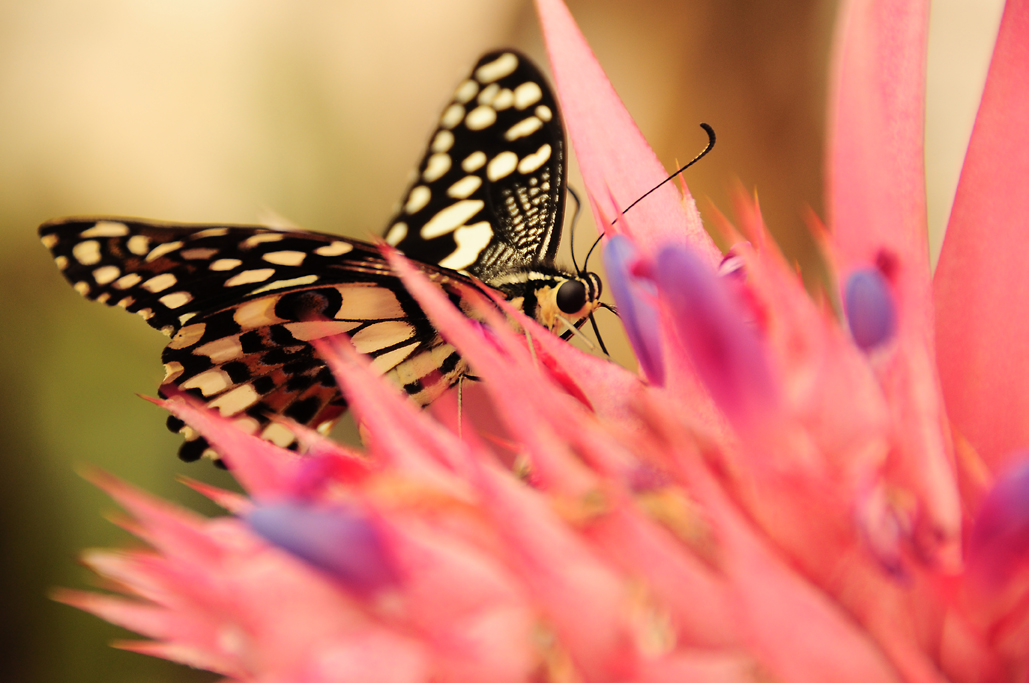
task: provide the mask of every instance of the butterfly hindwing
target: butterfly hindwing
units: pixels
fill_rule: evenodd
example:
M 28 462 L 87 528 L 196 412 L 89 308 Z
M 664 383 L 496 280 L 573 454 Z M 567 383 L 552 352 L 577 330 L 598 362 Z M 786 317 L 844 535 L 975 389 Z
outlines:
M 64 219 L 43 224 L 39 232 L 68 280 L 86 297 L 142 314 L 150 324 L 172 336 L 162 355 L 167 374 L 159 393 L 167 396 L 174 388 L 191 393 L 253 433 L 287 446 L 294 440 L 286 428 L 269 421 L 271 415 L 283 415 L 305 425 L 331 424 L 347 407 L 329 371 L 308 342 L 314 337 L 344 331 L 358 350 L 371 356 L 376 370 L 397 376 L 397 380 L 415 399 L 427 404 L 449 386 L 449 379 L 464 368 L 393 273 L 378 249 L 368 243 L 309 232 L 278 231 L 259 227 L 161 224 L 121 219 Z M 430 264 L 420 264 L 428 275 L 442 284 L 468 279 Z M 201 440 L 191 439 L 180 452 L 185 459 L 196 459 L 207 445 Z
M 482 57 L 446 107 L 418 169 L 418 176 L 404 196 L 403 205 L 386 230 L 386 240 L 411 258 L 471 274 L 488 283 L 513 269 L 552 263 L 560 238 L 565 189 L 565 139 L 557 102 L 538 68 L 521 54 L 510 50 L 490 53 Z

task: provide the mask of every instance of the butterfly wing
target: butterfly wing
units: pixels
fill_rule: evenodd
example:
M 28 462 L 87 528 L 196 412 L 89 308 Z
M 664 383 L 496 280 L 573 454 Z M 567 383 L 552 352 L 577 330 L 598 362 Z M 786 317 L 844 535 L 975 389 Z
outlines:
M 565 189 L 565 138 L 557 103 L 544 77 L 529 59 L 509 49 L 483 56 L 443 112 L 426 153 L 418 167 L 418 176 L 406 193 L 403 207 L 389 224 L 385 239 L 413 259 L 468 273 L 488 283 L 515 269 L 552 263 L 560 238 Z
M 41 237 L 72 286 L 87 298 L 135 312 L 172 338 L 162 355 L 167 374 L 159 392 L 188 391 L 250 431 L 284 446 L 294 443 L 292 432 L 269 418 L 280 414 L 314 427 L 329 425 L 347 407 L 329 371 L 308 342 L 327 328 L 311 318 L 328 319 L 331 331 L 347 332 L 358 350 L 423 406 L 436 399 L 466 371 L 466 365 L 436 331 L 373 245 L 328 235 L 245 226 L 163 224 L 116 218 L 71 219 L 50 221 L 39 228 Z M 445 110 L 402 208 L 387 230 L 387 238 L 461 303 L 457 283 L 476 285 L 469 275 L 502 288 L 508 298 L 524 300 L 530 316 L 536 307 L 525 293 L 531 269 L 551 265 L 559 241 L 565 186 L 565 139 L 556 101 L 539 70 L 524 56 L 504 50 L 483 56 Z M 207 443 L 173 417 L 168 426 L 187 435 L 179 457 L 193 461 L 206 451 Z
M 268 418 L 279 414 L 310 426 L 330 425 L 347 407 L 328 369 L 308 342 L 314 337 L 345 331 L 358 350 L 372 357 L 374 367 L 393 378 L 418 401 L 427 404 L 448 388 L 465 366 L 441 338 L 373 245 L 311 232 L 287 232 L 247 226 L 191 226 L 116 219 L 65 219 L 44 224 L 39 231 L 66 278 L 85 297 L 141 314 L 152 325 L 172 337 L 162 356 L 167 374 L 159 393 L 167 396 L 172 387 L 193 394 L 252 432 L 285 446 L 293 444 L 293 433 Z M 174 430 L 184 430 L 188 439 L 179 454 L 186 460 L 198 459 L 208 445 L 173 418 L 169 424 Z M 425 263 L 423 267 L 430 276 L 445 285 L 468 279 Z

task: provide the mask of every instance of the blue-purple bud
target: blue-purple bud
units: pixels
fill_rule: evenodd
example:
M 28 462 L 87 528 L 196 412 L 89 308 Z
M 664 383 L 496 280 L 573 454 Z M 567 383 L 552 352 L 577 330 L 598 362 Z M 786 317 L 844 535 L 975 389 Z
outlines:
M 664 368 L 660 330 L 659 313 L 655 305 L 657 293 L 652 281 L 633 275 L 632 269 L 638 258 L 638 253 L 630 239 L 617 234 L 606 241 L 603 252 L 608 282 L 618 309 L 618 313 L 642 370 L 650 383 L 656 386 L 664 386 Z
M 853 271 L 847 280 L 844 296 L 844 304 L 847 320 L 854 340 L 858 347 L 866 352 L 889 340 L 895 331 L 896 319 L 895 305 L 890 285 L 880 271 L 874 268 L 866 268 Z
M 266 540 L 339 579 L 356 593 L 364 594 L 395 582 L 395 573 L 386 553 L 380 533 L 365 516 L 353 509 L 340 507 L 328 509 L 314 507 L 298 503 L 282 503 L 254 508 L 245 518 L 253 531 Z

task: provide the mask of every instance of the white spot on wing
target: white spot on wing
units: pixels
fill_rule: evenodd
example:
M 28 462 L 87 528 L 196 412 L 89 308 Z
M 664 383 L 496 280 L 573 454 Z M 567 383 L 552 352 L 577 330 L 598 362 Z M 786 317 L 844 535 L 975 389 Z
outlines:
M 255 434 L 260 428 L 260 423 L 255 419 L 248 416 L 233 419 L 233 423 L 237 428 L 250 434 Z
M 213 271 L 226 271 L 234 269 L 241 265 L 242 261 L 238 259 L 219 259 L 209 264 L 209 269 Z
M 481 186 L 482 182 L 480 176 L 469 175 L 463 178 L 452 185 L 447 191 L 448 196 L 457 199 L 466 199 Z
M 406 359 L 418 346 L 418 342 L 412 342 L 412 343 L 381 355 L 377 357 L 372 361 L 371 366 L 373 370 L 380 374 L 384 374 Z
M 256 289 L 251 292 L 252 295 L 283 288 L 312 284 L 320 278 L 316 273 L 295 278 L 283 280 L 274 281 Z
M 290 445 L 294 441 L 295 436 L 288 428 L 281 424 L 277 423 L 271 423 L 261 432 L 261 438 L 283 448 Z
M 232 316 L 234 320 L 242 329 L 249 329 L 284 322 L 274 312 L 274 307 L 278 300 L 276 297 L 266 297 L 254 300 L 241 305 Z
M 386 237 L 386 242 L 392 246 L 396 246 L 398 244 L 406 237 L 408 229 L 407 223 L 398 222 L 391 227 Z
M 530 81 L 519 85 L 514 91 L 514 103 L 517 109 L 523 110 L 539 101 L 542 96 L 542 90 L 538 84 Z
M 127 244 L 128 250 L 133 254 L 141 256 L 149 252 L 149 239 L 143 235 L 134 235 L 128 239 Z
M 419 185 L 411 190 L 407 201 L 404 207 L 404 211 L 408 214 L 414 214 L 424 208 L 431 198 L 431 192 L 429 188 L 423 185 Z M 449 167 L 449 157 L 447 157 L 448 162 Z
M 227 373 L 221 370 L 213 369 L 201 373 L 180 384 L 180 387 L 184 389 L 199 389 L 204 396 L 210 396 L 221 392 L 232 386 L 233 382 Z
M 55 257 L 55 263 L 60 270 L 65 270 L 68 265 L 68 260 L 64 255 L 60 255 Z
M 306 252 L 287 250 L 285 251 L 270 252 L 263 255 L 262 259 L 272 264 L 288 266 L 300 266 L 306 257 Z
M 481 130 L 486 128 L 493 124 L 496 120 L 496 112 L 492 107 L 486 106 L 479 106 L 470 112 L 465 119 L 465 124 L 469 130 Z
M 195 344 L 202 338 L 206 330 L 206 323 L 197 323 L 179 329 L 179 330 L 168 344 L 168 348 L 177 349 L 186 348 Z
M 471 100 L 477 94 L 479 86 L 475 81 L 469 79 L 465 81 L 456 89 L 454 97 L 455 101 L 462 103 L 465 103 Z
M 463 106 L 459 104 L 453 104 L 446 109 L 441 117 L 440 124 L 443 128 L 451 129 L 461 122 L 464 116 L 465 111 Z
M 338 320 L 354 320 L 363 322 L 369 320 L 379 320 L 406 317 L 403 309 L 395 294 L 388 289 L 374 286 L 346 285 L 338 285 L 336 289 L 340 292 L 342 300 L 340 310 L 333 316 Z
M 90 289 L 90 285 L 83 281 L 79 281 L 81 282 L 77 282 L 73 285 L 73 289 L 81 295 L 84 296 L 88 295 Z
M 458 202 L 436 213 L 420 230 L 421 237 L 426 240 L 438 237 L 452 231 L 461 226 L 469 219 L 483 209 L 485 205 L 482 200 L 467 199 Z
M 99 262 L 101 257 L 99 243 L 94 240 L 89 240 L 76 244 L 72 249 L 72 255 L 80 264 L 86 266 L 93 265 Z
M 254 404 L 259 398 L 255 389 L 249 384 L 244 384 L 226 393 L 209 403 L 208 407 L 218 409 L 223 416 L 232 416 L 244 410 Z
M 447 152 L 452 146 L 454 142 L 454 135 L 448 130 L 440 130 L 435 136 L 431 144 L 431 151 L 437 153 Z
M 495 110 L 500 111 L 507 109 L 514 103 L 514 93 L 509 89 L 506 88 L 501 90 L 493 100 L 491 105 Z
M 540 129 L 543 125 L 541 120 L 533 115 L 520 121 L 505 132 L 505 137 L 508 141 L 512 141 L 522 137 L 530 135 Z
M 201 354 L 209 357 L 213 363 L 220 364 L 229 361 L 242 355 L 243 351 L 237 334 L 236 336 L 224 337 L 207 343 L 199 347 L 192 352 L 195 354 Z
M 251 284 L 264 281 L 271 277 L 276 271 L 271 268 L 257 269 L 244 271 L 228 279 L 225 283 L 226 286 L 237 286 L 247 284 Z
M 182 364 L 176 361 L 172 361 L 164 364 L 166 374 L 163 381 L 164 384 L 170 383 L 179 377 L 184 371 Z
M 474 75 L 477 80 L 482 83 L 490 83 L 506 76 L 514 72 L 518 65 L 518 59 L 513 53 L 505 53 L 493 61 L 483 65 L 476 69 Z
M 205 230 L 201 230 L 200 232 L 193 232 L 192 240 L 199 240 L 202 238 L 218 238 L 224 235 L 228 235 L 228 227 L 210 227 Z
M 160 297 L 159 301 L 170 309 L 176 309 L 188 303 L 192 300 L 192 295 L 184 291 L 182 292 L 176 292 Z
M 59 241 L 59 237 L 55 234 L 48 234 L 40 237 L 41 241 L 46 248 L 50 249 L 54 247 Z
M 105 285 L 113 281 L 119 277 L 121 273 L 120 269 L 112 265 L 99 267 L 93 271 L 93 276 L 96 282 L 101 285 Z
M 334 335 L 343 332 L 347 332 L 364 323 L 357 321 L 312 321 L 308 322 L 302 322 L 286 323 L 284 326 L 296 340 L 308 341 Z
M 250 247 L 258 244 L 270 242 L 281 241 L 285 236 L 285 234 L 277 232 L 268 232 L 266 233 L 259 233 L 252 236 L 243 241 L 242 245 L 245 247 Z
M 486 163 L 487 157 L 482 151 L 475 151 L 467 157 L 464 160 L 461 165 L 463 170 L 469 173 L 476 171 Z
M 494 83 L 488 86 L 482 90 L 477 99 L 478 104 L 489 106 L 500 91 L 500 86 Z
M 113 286 L 118 289 L 126 289 L 139 283 L 142 279 L 140 275 L 136 273 L 130 273 L 125 275 L 116 281 Z
M 379 350 L 406 341 L 414 335 L 414 328 L 407 322 L 396 320 L 388 320 L 368 326 L 354 334 L 351 338 L 351 342 L 360 353 L 369 354 Z
M 163 256 L 180 248 L 184 244 L 180 241 L 174 241 L 161 244 L 153 248 L 147 255 L 145 259 L 146 262 L 151 262 Z
M 353 250 L 353 246 L 347 242 L 335 241 L 328 245 L 314 249 L 315 253 L 321 256 L 330 257 L 338 256 L 348 253 Z
M 155 293 L 163 291 L 176 284 L 177 280 L 173 274 L 169 273 L 162 273 L 148 280 L 143 284 L 143 288 L 151 292 Z
M 427 182 L 434 182 L 444 175 L 449 169 L 451 165 L 451 160 L 449 155 L 445 153 L 439 153 L 430 155 L 425 169 L 422 174 L 422 178 Z
M 549 107 L 545 105 L 541 105 L 535 108 L 535 113 L 537 117 L 546 122 L 551 120 L 553 115 Z
M 80 233 L 82 237 L 121 237 L 129 234 L 129 228 L 124 223 L 112 221 L 99 221 L 92 227 Z
M 513 172 L 517 166 L 518 162 L 518 156 L 514 152 L 508 151 L 504 151 L 499 154 L 490 161 L 487 167 L 487 177 L 492 181 L 496 181 L 507 176 Z
M 463 270 L 474 263 L 482 251 L 489 243 L 492 237 L 492 229 L 489 223 L 485 221 L 481 221 L 472 225 L 459 228 L 454 232 L 454 238 L 458 246 L 454 252 L 438 263 L 440 266 L 456 270 Z
M 548 161 L 551 155 L 551 146 L 548 144 L 544 144 L 536 152 L 525 157 L 518 163 L 518 169 L 520 173 L 527 174 L 535 171 Z

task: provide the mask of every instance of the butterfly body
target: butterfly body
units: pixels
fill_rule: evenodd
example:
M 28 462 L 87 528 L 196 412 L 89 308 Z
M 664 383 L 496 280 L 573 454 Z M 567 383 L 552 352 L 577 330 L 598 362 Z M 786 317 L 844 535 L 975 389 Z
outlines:
M 327 234 L 233 225 L 189 225 L 106 217 L 56 219 L 40 226 L 40 235 L 65 277 L 82 296 L 137 313 L 171 338 L 162 356 L 166 371 L 160 395 L 173 393 L 172 388 L 193 394 L 247 430 L 286 447 L 295 443 L 293 433 L 271 417 L 277 414 L 324 430 L 347 408 L 331 374 L 308 342 L 325 334 L 346 333 L 358 350 L 370 356 L 374 368 L 403 388 L 418 404 L 428 405 L 470 371 L 466 363 L 426 317 L 375 245 Z M 553 265 L 564 208 L 564 140 L 556 105 L 542 76 L 526 58 L 506 50 L 483 57 L 446 109 L 401 210 L 388 226 L 385 238 L 446 291 L 466 315 L 475 315 L 461 299 L 467 287 L 492 288 L 531 318 L 560 333 L 581 322 L 599 305 L 600 281 L 595 275 L 566 273 Z M 179 457 L 194 461 L 207 451 L 207 442 L 173 417 L 168 426 L 187 436 Z

